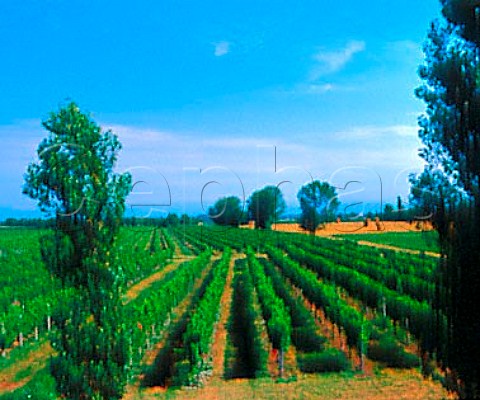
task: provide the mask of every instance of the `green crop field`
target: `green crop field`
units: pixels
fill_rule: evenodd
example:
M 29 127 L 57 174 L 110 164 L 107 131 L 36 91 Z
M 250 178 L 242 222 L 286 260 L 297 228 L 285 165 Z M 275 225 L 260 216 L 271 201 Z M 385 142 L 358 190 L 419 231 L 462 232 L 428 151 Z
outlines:
M 123 266 L 125 322 L 129 330 L 129 381 L 124 399 L 177 398 L 238 398 L 360 398 L 440 399 L 449 395 L 439 382 L 445 379 L 433 359 L 425 361 L 425 354 L 434 352 L 446 327 L 443 311 L 434 305 L 435 292 L 444 289 L 435 282 L 437 258 L 359 245 L 353 241 L 342 241 L 291 233 L 186 226 L 181 228 L 123 228 L 115 249 Z M 0 230 L 0 265 L 2 269 L 0 299 L 0 399 L 55 399 L 55 384 L 49 372 L 49 358 L 56 353 L 48 341 L 56 336 L 56 321 L 61 311 L 75 305 L 75 290 L 65 291 L 50 275 L 41 260 L 41 237 L 53 233 L 48 230 Z
M 413 232 L 387 232 L 383 233 L 361 234 L 337 235 L 338 237 L 342 237 L 346 239 L 358 241 L 364 241 L 377 244 L 392 246 L 400 248 L 424 252 L 430 252 L 439 253 L 440 249 L 438 241 L 438 235 L 436 231 L 427 231 L 417 232 L 411 231 Z

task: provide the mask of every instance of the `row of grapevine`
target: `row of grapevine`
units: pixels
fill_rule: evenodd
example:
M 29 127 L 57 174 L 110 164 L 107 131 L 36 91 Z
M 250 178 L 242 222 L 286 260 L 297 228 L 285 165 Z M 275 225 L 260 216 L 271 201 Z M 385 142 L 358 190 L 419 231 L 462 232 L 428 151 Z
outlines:
M 247 248 L 247 257 L 250 273 L 253 279 L 258 297 L 261 305 L 263 317 L 267 324 L 267 329 L 273 348 L 280 351 L 279 364 L 279 371 L 281 376 L 283 370 L 283 354 L 287 351 L 290 344 L 291 334 L 291 321 L 289 313 L 282 299 L 276 294 L 271 281 L 265 274 L 262 266 L 259 262 L 250 248 Z
M 183 343 L 189 363 L 188 384 L 197 384 L 201 379 L 201 375 L 211 369 L 211 363 L 208 357 L 209 356 L 212 343 L 212 335 L 219 317 L 219 306 L 225 285 L 226 279 L 230 264 L 231 252 L 230 248 L 225 248 L 221 260 L 213 267 L 213 277 L 199 303 L 189 323 L 183 336 Z
M 74 290 L 70 289 L 68 290 L 58 290 L 56 293 L 42 296 L 38 296 L 22 304 L 17 303 L 13 303 L 0 318 L 0 352 L 4 355 L 5 350 L 13 346 L 16 340 L 21 347 L 26 337 L 33 337 L 38 340 L 39 336 L 47 332 L 53 328 L 55 309 L 56 304 L 68 303 L 71 298 L 74 297 Z
M 227 366 L 226 378 L 251 378 L 267 375 L 267 364 L 268 354 L 262 342 L 260 332 L 260 327 L 254 322 L 258 319 L 258 314 L 254 306 L 254 286 L 248 270 L 247 260 L 238 258 L 235 262 L 235 271 L 233 284 L 234 292 L 233 290 L 232 308 L 228 327 L 229 335 L 235 349 L 234 365 Z
M 330 320 L 343 328 L 347 336 L 347 345 L 357 348 L 361 356 L 365 353 L 371 329 L 371 325 L 364 315 L 349 305 L 338 295 L 335 285 L 325 283 L 318 281 L 317 277 L 312 271 L 302 268 L 299 264 L 285 256 L 281 251 L 272 247 L 267 247 L 267 252 L 270 258 L 281 268 L 283 273 L 287 277 L 297 286 L 303 290 L 307 298 L 318 307 L 322 308 L 327 316 Z
M 150 254 L 154 254 L 157 250 L 157 241 L 159 241 L 158 235 L 157 233 L 157 229 L 154 229 L 151 234 L 150 237 L 148 247 Z
M 226 237 L 225 234 L 230 228 L 226 228 L 222 231 L 217 228 L 217 229 L 201 227 L 190 227 L 186 233 L 187 237 L 195 236 L 198 240 L 207 245 L 217 250 L 221 251 L 225 247 L 229 247 L 233 244 L 232 248 L 236 248 L 235 243 L 231 243 Z
M 43 235 L 47 234 L 49 230 L 13 229 L 5 229 L 0 232 L 0 286 L 0 352 L 5 356 L 5 350 L 9 348 L 17 341 L 21 346 L 28 335 L 37 338 L 43 333 L 51 329 L 51 317 L 54 306 L 59 302 L 65 302 L 73 291 L 62 291 L 60 282 L 52 277 L 45 267 L 41 258 L 40 247 L 40 240 Z
M 138 362 L 142 355 L 141 350 L 145 344 L 149 336 L 154 336 L 156 331 L 162 329 L 165 323 L 169 320 L 171 311 L 193 288 L 195 281 L 209 264 L 211 256 L 211 251 L 207 250 L 194 259 L 181 264 L 178 268 L 165 276 L 163 280 L 147 289 L 138 297 L 127 305 L 126 315 L 128 319 L 131 332 L 131 343 L 132 349 L 139 349 L 138 353 L 134 352 L 136 356 L 136 360 L 132 360 L 133 363 Z
M 20 229 L 2 231 L 0 238 L 0 267 L 2 271 L 0 290 L 0 351 L 10 347 L 17 338 L 21 344 L 24 337 L 33 334 L 37 337 L 52 327 L 51 317 L 58 303 L 67 303 L 72 295 L 72 290 L 63 290 L 60 284 L 45 267 L 40 252 L 40 244 L 44 238 L 54 234 L 49 230 L 36 230 Z M 172 253 L 171 249 L 149 252 L 145 250 L 151 231 L 122 229 L 113 251 L 122 269 L 125 285 L 131 285 L 165 265 Z
M 415 276 L 428 282 L 432 280 L 438 268 L 438 261 L 436 258 L 424 255 L 409 254 L 391 249 L 378 248 L 371 246 L 362 245 L 348 239 L 338 240 L 333 240 L 328 238 L 314 237 L 313 238 L 306 235 L 290 235 L 290 244 L 300 245 L 303 248 L 312 248 L 321 249 L 333 261 L 339 261 L 339 257 L 346 257 L 353 260 L 359 259 L 367 263 L 371 263 L 387 269 L 391 269 L 403 274 L 411 276 Z M 281 245 L 287 243 L 287 241 L 282 241 Z
M 175 245 L 175 248 L 178 247 L 180 254 L 188 256 L 195 255 L 197 254 L 197 250 L 192 249 L 186 245 L 185 240 L 181 239 L 182 235 L 180 234 L 179 233 L 177 229 L 170 227 L 171 228 L 166 228 L 165 231 Z
M 170 257 L 173 257 L 174 254 L 176 249 L 176 246 L 170 234 L 166 228 L 161 228 L 162 240 L 162 248 L 166 250 L 167 248 L 170 252 Z
M 318 334 L 315 320 L 311 313 L 305 306 L 303 299 L 301 295 L 295 295 L 283 277 L 270 261 L 262 257 L 257 259 L 263 267 L 266 274 L 270 279 L 277 295 L 283 300 L 290 313 L 292 328 L 291 337 L 294 345 L 298 351 L 305 352 L 318 352 L 323 351 L 326 338 Z
M 303 352 L 297 355 L 299 367 L 305 372 L 319 372 L 337 370 L 348 368 L 348 364 L 343 353 L 330 349 L 325 353 L 322 349 L 325 338 L 320 337 L 321 341 L 316 339 L 316 325 L 311 313 L 304 307 L 301 296 L 294 298 L 288 284 L 271 262 L 264 258 L 259 258 L 266 272 L 272 279 L 276 291 L 285 301 L 290 310 L 294 331 L 299 328 L 302 335 L 296 340 L 293 334 L 292 338 L 297 350 Z M 399 327 L 395 328 L 387 317 L 378 316 L 370 320 L 371 327 L 367 353 L 368 357 L 384 363 L 391 367 L 410 368 L 418 365 L 418 358 L 414 355 L 405 352 L 403 345 L 397 337 L 405 334 Z
M 358 298 L 367 305 L 376 308 L 383 308 L 390 317 L 404 325 L 408 329 L 419 339 L 424 349 L 428 351 L 434 351 L 442 342 L 441 338 L 445 334 L 446 324 L 444 315 L 439 311 L 434 310 L 428 303 L 419 301 L 390 289 L 381 283 L 359 272 L 332 262 L 323 258 L 310 254 L 299 248 L 289 246 L 289 256 L 310 268 L 323 277 L 346 289 L 351 295 Z
M 212 247 L 219 250 L 226 246 L 230 247 L 242 253 L 249 246 L 256 250 L 263 250 L 264 243 L 270 241 L 276 234 L 276 232 L 245 229 L 242 229 L 230 227 L 217 227 L 195 226 L 185 227 L 184 232 L 189 238 L 193 236 Z
M 209 326 L 205 325 L 203 320 L 198 319 L 213 310 L 205 308 L 210 304 L 211 298 L 216 295 L 213 291 L 212 283 L 218 290 L 219 276 L 223 276 L 226 259 L 223 257 L 212 262 L 209 267 L 201 271 L 188 294 L 183 298 L 181 307 L 173 309 L 169 314 L 165 323 L 161 330 L 161 336 L 163 340 L 162 347 L 156 355 L 154 363 L 146 368 L 142 384 L 149 387 L 158 386 L 187 386 L 203 383 L 204 372 L 209 372 L 208 363 L 203 364 L 205 371 L 199 368 L 199 364 L 195 365 L 190 362 L 190 356 L 194 359 L 197 358 L 188 351 L 198 348 L 198 343 L 193 343 L 198 340 L 202 340 L 202 346 L 206 344 L 206 331 L 211 328 L 213 333 L 213 324 Z M 210 360 L 205 354 L 197 354 L 205 361 Z M 156 285 L 152 290 L 157 290 L 163 285 Z M 190 347 L 188 342 L 191 338 L 192 342 Z M 174 271 L 168 275 L 174 275 Z M 193 335 L 187 334 L 187 330 Z M 226 256 L 231 257 L 227 252 Z M 189 264 L 185 263 L 181 267 Z
M 174 250 L 170 248 L 164 249 L 158 249 L 156 245 L 157 235 L 150 230 L 148 231 L 137 229 L 122 229 L 112 251 L 117 255 L 117 261 L 122 267 L 124 286 L 128 287 L 153 273 L 156 270 L 164 266 L 173 255 Z
M 0 237 L 0 268 L 2 272 L 0 279 L 0 351 L 4 355 L 4 350 L 12 346 L 16 339 L 22 345 L 24 339 L 30 336 L 37 337 L 55 326 L 52 317 L 58 304 L 68 304 L 73 294 L 73 289 L 66 290 L 62 289 L 60 284 L 46 268 L 41 256 L 40 246 L 46 238 L 50 237 L 54 232 L 50 230 L 38 230 L 20 229 L 2 231 Z M 122 267 L 123 277 L 126 285 L 130 285 L 150 274 L 155 270 L 164 266 L 172 254 L 171 249 L 151 252 L 145 251 L 151 231 L 133 230 L 122 229 L 116 244 L 112 251 Z
M 373 264 L 388 270 L 393 270 L 405 276 L 414 276 L 427 282 L 433 282 L 438 266 L 438 260 L 431 256 L 410 254 L 388 249 L 380 249 L 368 246 L 360 245 L 350 240 L 335 240 L 296 233 L 265 230 L 255 230 L 224 227 L 189 226 L 184 228 L 183 232 L 195 237 L 216 249 L 220 249 L 227 245 L 239 251 L 244 251 L 249 245 L 258 252 L 263 252 L 266 245 L 282 248 L 289 244 L 295 245 L 303 248 L 307 247 L 321 249 L 323 255 L 328 255 L 333 261 L 337 261 L 337 257 L 346 257 L 351 260 L 361 260 L 366 263 Z
M 178 227 L 172 230 L 176 238 L 183 246 L 187 247 L 187 252 L 191 252 L 195 254 L 198 254 L 203 251 L 210 247 L 202 240 L 201 236 L 192 233 L 190 229 L 186 227 L 182 228 Z
M 361 246 L 349 241 L 342 241 L 323 238 L 315 238 L 316 247 L 311 245 L 312 237 L 291 233 L 255 231 L 238 229 L 221 229 L 202 227 L 192 227 L 191 230 L 202 235 L 203 241 L 209 241 L 211 245 L 215 246 L 214 241 L 230 240 L 234 246 L 240 247 L 248 245 L 255 245 L 259 251 L 263 251 L 266 244 L 275 244 L 279 247 L 286 247 L 290 243 L 295 243 L 297 247 L 306 248 L 310 252 L 315 251 L 322 254 L 328 254 L 329 261 L 334 260 L 343 261 L 353 268 L 355 266 L 363 273 L 367 272 L 382 284 L 386 284 L 387 288 L 394 291 L 407 294 L 420 302 L 424 300 L 432 301 L 434 297 L 434 291 L 443 290 L 435 286 L 432 275 L 436 269 L 437 262 L 434 258 L 401 253 L 391 250 L 381 250 L 365 246 Z
M 277 295 L 284 301 L 290 313 L 292 323 L 291 338 L 294 345 L 297 351 L 297 362 L 299 367 L 302 372 L 329 372 L 345 370 L 350 368 L 350 364 L 345 354 L 341 351 L 334 348 L 325 348 L 326 338 L 318 333 L 318 328 L 311 312 L 306 308 L 303 296 L 298 294 L 294 295 L 293 288 L 288 284 L 279 271 L 270 261 L 265 258 L 261 257 L 257 259 L 263 267 L 266 274 L 270 279 Z
M 258 252 L 263 252 L 266 244 L 276 247 L 282 247 L 288 244 L 297 245 L 301 247 L 314 246 L 333 252 L 333 260 L 336 260 L 335 255 L 343 254 L 354 259 L 360 257 L 363 261 L 378 264 L 386 268 L 394 269 L 405 275 L 413 275 L 428 281 L 432 279 L 438 267 L 438 259 L 422 254 L 417 255 L 405 253 L 389 249 L 381 249 L 368 246 L 360 245 L 353 241 L 347 239 L 335 240 L 328 238 L 288 232 L 242 229 L 222 227 L 188 227 L 187 230 L 199 235 L 203 235 L 206 239 L 211 241 L 211 246 L 216 247 L 215 240 L 220 247 L 224 243 L 229 243 L 238 250 L 245 250 L 248 244 Z
M 333 262 L 337 265 L 342 265 L 358 271 L 384 284 L 389 288 L 398 292 L 406 294 L 417 300 L 421 301 L 425 300 L 429 303 L 433 302 L 435 295 L 436 287 L 434 283 L 425 280 L 414 275 L 409 275 L 401 273 L 395 268 L 388 268 L 377 262 L 367 261 L 364 260 L 361 253 L 354 254 L 343 253 L 340 248 L 335 250 L 319 246 L 306 245 L 301 248 L 306 252 L 315 256 L 317 260 L 323 260 L 327 262 Z M 288 252 L 291 247 L 287 245 L 285 248 Z
M 58 282 L 54 282 L 46 269 L 42 264 L 39 241 L 42 235 L 42 231 L 22 229 L 16 230 L 5 229 L 0 231 L 0 269 L 2 273 L 0 275 L 0 313 L 6 312 L 10 305 L 15 302 L 23 304 L 35 297 L 44 295 L 48 295 L 55 291 L 59 287 Z M 34 286 L 35 290 L 31 290 Z

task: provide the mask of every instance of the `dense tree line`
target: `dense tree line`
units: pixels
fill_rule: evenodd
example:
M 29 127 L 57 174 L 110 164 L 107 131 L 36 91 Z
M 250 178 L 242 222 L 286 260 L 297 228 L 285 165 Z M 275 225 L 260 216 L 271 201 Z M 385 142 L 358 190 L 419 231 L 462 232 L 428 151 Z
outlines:
M 135 217 L 123 217 L 123 224 L 126 226 L 133 226 L 131 227 L 140 226 L 167 227 L 175 227 L 181 225 L 197 225 L 205 222 L 209 220 L 205 217 L 199 216 L 192 216 L 185 214 L 178 215 L 175 213 L 170 213 L 165 217 L 147 217 L 143 218 Z
M 42 228 L 53 228 L 55 225 L 55 219 L 51 218 L 44 219 L 40 218 L 7 218 L 2 222 L 0 224 L 4 226 L 15 227 L 21 227 Z
M 444 366 L 456 372 L 463 383 L 460 393 L 463 398 L 480 398 L 480 311 L 475 300 L 480 286 L 480 276 L 478 269 L 480 262 L 480 62 L 480 4 L 478 0 L 441 0 L 442 20 L 432 22 L 424 48 L 425 60 L 419 71 L 423 84 L 415 94 L 426 103 L 426 114 L 420 118 L 420 137 L 424 145 L 421 155 L 427 164 L 423 173 L 412 178 L 412 198 L 423 210 L 425 217 L 432 217 L 439 234 L 444 257 L 439 279 L 447 289 L 446 296 L 439 295 L 439 301 L 448 311 L 447 315 L 449 328 L 445 353 L 439 354 Z

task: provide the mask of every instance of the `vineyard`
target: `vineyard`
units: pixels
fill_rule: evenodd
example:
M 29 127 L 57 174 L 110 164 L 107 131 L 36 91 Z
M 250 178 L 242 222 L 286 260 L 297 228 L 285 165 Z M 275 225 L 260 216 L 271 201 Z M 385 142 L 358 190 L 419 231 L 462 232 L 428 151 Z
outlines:
M 440 249 L 438 241 L 438 233 L 433 230 L 428 231 L 423 231 L 419 232 L 415 231 L 405 232 L 385 232 L 380 235 L 372 234 L 353 234 L 340 236 L 350 240 L 370 242 L 384 245 L 398 247 L 411 250 L 415 252 L 424 252 L 439 253 Z
M 223 398 L 223 394 L 265 398 L 293 398 L 300 393 L 303 398 L 409 398 L 447 398 L 449 381 L 436 362 L 436 356 L 444 351 L 446 329 L 445 304 L 437 304 L 435 294 L 446 289 L 436 279 L 439 260 L 435 257 L 361 245 L 351 240 L 333 239 L 267 230 L 224 229 L 184 225 L 174 228 L 124 227 L 112 251 L 121 263 L 125 324 L 129 334 L 128 353 L 119 356 L 128 357 L 129 381 L 125 398 Z M 50 376 L 49 360 L 57 348 L 55 330 L 75 307 L 76 293 L 51 277 L 42 261 L 44 238 L 55 233 L 49 230 L 5 229 L 0 232 L 0 399 L 55 399 L 54 381 Z M 90 348 L 91 357 L 101 357 L 103 348 Z M 346 386 L 356 387 L 357 392 L 351 394 Z M 318 384 L 325 389 L 318 393 Z

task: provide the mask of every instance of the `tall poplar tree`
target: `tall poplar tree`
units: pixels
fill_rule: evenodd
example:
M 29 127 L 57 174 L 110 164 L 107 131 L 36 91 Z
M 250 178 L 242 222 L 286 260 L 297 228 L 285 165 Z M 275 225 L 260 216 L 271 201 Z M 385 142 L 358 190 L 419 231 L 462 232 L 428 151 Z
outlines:
M 463 398 L 480 398 L 480 311 L 477 294 L 480 290 L 480 0 L 441 0 L 443 20 L 433 22 L 424 47 L 425 63 L 420 69 L 420 76 L 425 83 L 417 90 L 417 96 L 426 103 L 426 115 L 420 118 L 420 137 L 424 144 L 421 155 L 427 163 L 424 173 L 412 180 L 413 185 L 412 196 L 423 209 L 432 215 L 439 233 L 444 257 L 439 276 L 439 284 L 445 286 L 447 295 L 437 298 L 437 306 L 447 311 L 448 327 L 446 344 L 438 343 L 438 354 L 443 366 L 455 371 L 462 384 L 459 392 Z
M 65 287 L 75 287 L 78 294 L 71 305 L 61 307 L 56 313 L 56 322 L 60 334 L 51 342 L 59 355 L 51 361 L 51 372 L 56 380 L 58 393 L 70 399 L 117 399 L 122 397 L 127 375 L 128 347 L 121 303 L 122 276 L 120 264 L 111 250 L 120 226 L 125 206 L 125 199 L 130 190 L 131 179 L 129 174 L 117 174 L 113 170 L 121 145 L 117 137 L 110 131 L 103 132 L 97 124 L 73 102 L 50 115 L 42 124 L 49 134 L 38 146 L 38 161 L 29 164 L 25 176 L 24 193 L 37 201 L 41 210 L 55 217 L 56 227 L 54 234 L 43 239 L 42 256 L 51 272 L 61 279 Z

